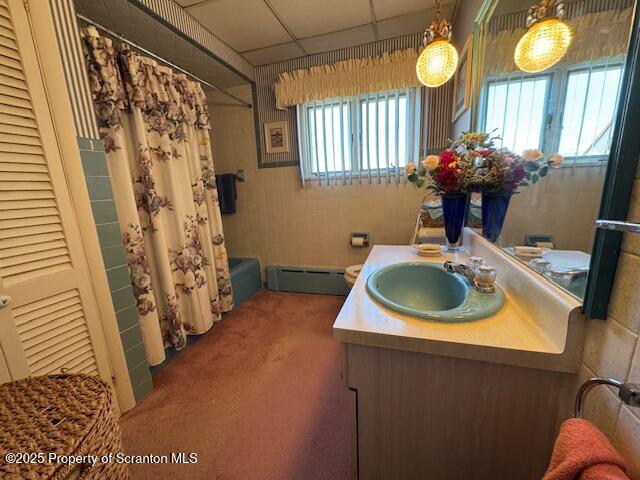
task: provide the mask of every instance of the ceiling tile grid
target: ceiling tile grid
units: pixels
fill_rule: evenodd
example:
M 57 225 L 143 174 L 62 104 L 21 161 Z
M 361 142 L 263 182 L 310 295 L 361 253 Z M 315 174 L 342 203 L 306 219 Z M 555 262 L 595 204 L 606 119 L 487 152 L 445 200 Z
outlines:
M 435 14 L 435 0 L 324 0 L 320 1 L 302 0 L 174 0 L 175 9 L 183 8 L 199 23 L 203 33 L 212 34 L 241 55 L 246 64 L 260 66 L 402 36 L 423 31 Z M 188 41 L 139 8 L 137 4 L 168 0 L 75 0 L 79 12 L 94 19 L 151 51 L 168 59 L 202 78 L 223 88 L 244 83 L 242 79 Z M 442 13 L 450 19 L 457 0 L 443 0 Z
M 337 32 L 305 38 L 300 40 L 300 42 L 308 54 L 318 53 L 345 48 L 372 42 L 376 40 L 375 32 L 372 23 Z
M 324 0 L 320 1 L 296 0 L 268 0 L 274 9 L 289 27 L 295 36 L 299 39 L 335 32 L 366 24 L 371 22 L 371 16 L 369 0 Z
M 248 61 L 254 65 L 259 65 L 279 62 L 293 58 L 304 56 L 306 53 L 298 43 L 294 42 L 285 43 L 261 49 L 257 49 L 249 51 L 243 53 L 243 55 Z
M 436 14 L 435 0 L 324 0 L 320 1 L 302 0 L 175 0 L 201 22 L 210 31 L 243 55 L 254 66 L 278 62 L 311 54 L 319 53 L 423 31 Z M 443 0 L 442 12 L 446 17 L 451 15 L 457 0 Z
M 188 9 L 189 13 L 208 29 L 237 51 L 242 52 L 287 42 L 291 40 L 290 36 L 277 19 L 263 0 L 215 0 L 217 1 L 198 4 Z

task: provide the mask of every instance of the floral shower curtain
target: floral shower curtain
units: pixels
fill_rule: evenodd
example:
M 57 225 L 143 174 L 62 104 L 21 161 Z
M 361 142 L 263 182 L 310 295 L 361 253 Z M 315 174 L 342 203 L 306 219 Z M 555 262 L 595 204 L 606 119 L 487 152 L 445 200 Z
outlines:
M 155 366 L 165 360 L 165 347 L 184 348 L 188 334 L 202 334 L 221 318 L 221 313 L 233 309 L 229 270 L 213 169 L 206 98 L 200 85 L 146 57 L 142 57 L 124 45 L 116 51 L 110 39 L 100 36 L 95 28 L 89 26 L 82 33 L 87 55 L 87 69 L 101 137 L 103 142 L 122 236 L 138 311 L 139 322 L 149 363 Z

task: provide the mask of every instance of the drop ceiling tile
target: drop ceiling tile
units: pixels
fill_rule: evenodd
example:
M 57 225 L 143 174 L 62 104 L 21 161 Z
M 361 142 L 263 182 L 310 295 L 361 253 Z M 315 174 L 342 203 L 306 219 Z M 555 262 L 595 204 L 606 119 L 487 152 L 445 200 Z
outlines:
M 266 5 L 263 0 L 219 0 L 214 2 L 201 4 L 189 9 L 189 13 L 213 33 L 237 51 L 246 51 L 286 42 L 292 40 Z
M 430 8 L 428 9 L 419 11 L 409 14 L 395 17 L 383 20 L 377 22 L 379 39 L 387 39 L 414 33 L 423 32 L 429 25 L 433 19 L 436 13 L 436 8 Z M 453 9 L 453 4 L 442 5 L 442 14 L 449 19 Z
M 362 26 L 324 35 L 303 39 L 300 42 L 309 54 L 324 52 L 339 49 L 346 48 L 375 41 L 375 37 L 372 25 L 368 24 Z
M 262 65 L 283 61 L 303 56 L 306 53 L 294 42 L 287 43 L 271 47 L 243 52 L 242 54 L 253 66 Z
M 385 19 L 425 10 L 430 8 L 435 7 L 435 0 L 372 0 L 377 20 Z M 455 4 L 455 0 L 445 0 L 442 2 L 443 6 L 443 11 L 446 4 Z
M 324 34 L 365 24 L 371 22 L 370 8 L 368 0 L 323 0 L 319 1 L 299 0 L 270 0 L 273 7 L 297 38 L 302 38 Z

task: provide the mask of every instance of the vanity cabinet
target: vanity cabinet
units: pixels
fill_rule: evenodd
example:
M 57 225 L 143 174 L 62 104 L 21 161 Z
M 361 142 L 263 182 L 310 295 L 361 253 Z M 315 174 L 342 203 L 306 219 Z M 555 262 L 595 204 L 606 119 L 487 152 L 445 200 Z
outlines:
M 585 333 L 585 318 L 577 301 L 471 231 L 465 229 L 465 242 L 467 251 L 428 260 L 417 257 L 410 246 L 374 246 L 333 327 L 334 339 L 343 345 L 343 375 L 346 385 L 354 394 L 354 477 L 365 480 L 539 480 L 547 468 L 560 423 L 571 415 Z M 375 271 L 388 265 L 428 261 L 441 264 L 448 260 L 464 264 L 470 255 L 480 255 L 498 270 L 498 283 L 505 295 L 503 308 L 493 315 L 477 321 L 463 322 L 426 320 L 387 309 L 366 292 L 367 278 Z
M 352 344 L 346 344 L 344 349 L 345 361 L 345 377 L 348 387 L 355 392 L 354 424 L 357 471 L 356 478 L 363 480 L 427 480 L 539 480 L 547 467 L 559 424 L 570 413 L 561 406 L 569 405 L 576 379 L 573 374 L 496 364 L 487 362 Z

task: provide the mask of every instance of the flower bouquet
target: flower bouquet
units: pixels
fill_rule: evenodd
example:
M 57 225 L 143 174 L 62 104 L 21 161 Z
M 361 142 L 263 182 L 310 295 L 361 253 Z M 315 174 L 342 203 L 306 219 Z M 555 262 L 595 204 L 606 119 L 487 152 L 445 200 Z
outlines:
M 473 167 L 470 156 L 460 155 L 452 149 L 447 149 L 438 156 L 430 155 L 423 159 L 418 166 L 412 163 L 406 164 L 407 179 L 418 187 L 425 186 L 433 190 L 435 194 L 440 196 L 442 200 L 445 234 L 447 241 L 447 249 L 453 251 L 460 247 L 460 240 L 469 202 L 470 182 L 473 176 Z
M 494 142 L 499 138 L 486 133 L 470 132 L 463 134 L 438 156 L 430 154 L 417 166 L 412 163 L 406 165 L 407 179 L 418 187 L 426 186 L 442 197 L 446 235 L 449 247 L 454 248 L 458 245 L 467 209 L 470 192 L 482 192 L 482 208 L 483 236 L 493 242 L 499 237 L 511 196 L 521 187 L 536 183 L 539 179 L 547 175 L 550 165 L 561 162 L 561 158 L 557 155 L 545 160 L 543 154 L 536 150 L 526 150 L 521 157 L 505 149 L 497 149 Z
M 550 165 L 559 161 L 559 157 L 555 156 L 555 162 L 550 159 L 545 159 L 543 154 L 537 150 L 526 150 L 521 157 L 505 149 L 498 149 L 492 151 L 475 161 L 476 170 L 474 174 L 474 182 L 482 194 L 482 204 L 483 236 L 493 243 L 497 240 L 501 232 L 511 197 L 518 192 L 518 188 L 537 183 L 539 179 L 547 175 Z

